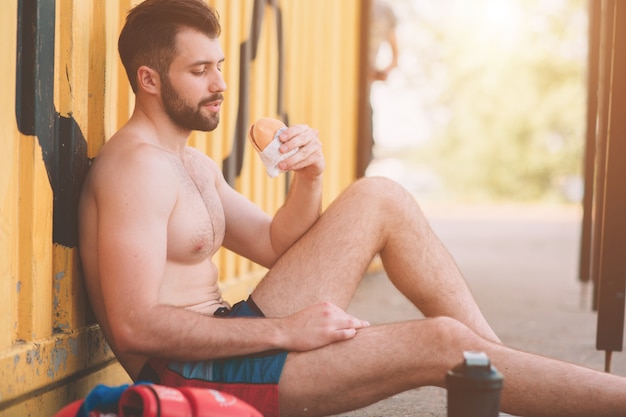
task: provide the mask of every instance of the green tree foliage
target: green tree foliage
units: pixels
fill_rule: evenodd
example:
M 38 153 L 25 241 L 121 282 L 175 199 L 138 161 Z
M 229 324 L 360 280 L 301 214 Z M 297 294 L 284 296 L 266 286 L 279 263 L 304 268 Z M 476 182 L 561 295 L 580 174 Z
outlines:
M 479 198 L 528 200 L 564 198 L 563 186 L 572 179 L 581 178 L 586 98 L 587 9 L 584 0 L 443 0 L 436 2 L 428 0 L 415 0 L 407 3 L 396 1 L 396 6 L 414 21 L 413 31 L 423 33 L 414 40 L 405 35 L 402 39 L 403 53 L 410 53 L 422 58 L 419 71 L 425 79 L 437 80 L 439 88 L 431 103 L 433 114 L 445 115 L 431 141 L 411 153 L 416 162 L 429 165 L 436 171 L 447 189 L 466 198 Z M 413 79 L 416 75 L 404 69 L 404 78 Z

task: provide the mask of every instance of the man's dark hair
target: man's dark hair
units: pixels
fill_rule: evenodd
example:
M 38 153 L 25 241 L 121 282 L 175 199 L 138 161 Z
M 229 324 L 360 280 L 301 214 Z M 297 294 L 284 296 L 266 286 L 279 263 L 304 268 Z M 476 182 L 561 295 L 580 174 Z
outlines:
M 153 69 L 163 76 L 168 72 L 171 63 L 176 53 L 175 41 L 177 33 L 182 29 L 189 28 L 196 30 L 212 38 L 216 38 L 220 35 L 221 29 L 217 12 L 211 8 L 202 0 L 146 0 L 132 9 L 127 15 L 126 22 L 120 34 L 118 42 L 118 49 L 122 63 L 124 66 L 133 92 L 137 93 L 137 71 L 140 66 L 145 65 Z

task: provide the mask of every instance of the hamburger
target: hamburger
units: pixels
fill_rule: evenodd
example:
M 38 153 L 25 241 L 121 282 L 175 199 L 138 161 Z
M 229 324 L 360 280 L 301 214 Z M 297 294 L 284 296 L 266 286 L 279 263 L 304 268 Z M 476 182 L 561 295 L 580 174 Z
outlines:
M 250 127 L 249 134 L 249 138 L 254 148 L 259 152 L 263 152 L 268 145 L 275 139 L 286 126 L 282 121 L 275 119 L 265 117 L 258 120 Z

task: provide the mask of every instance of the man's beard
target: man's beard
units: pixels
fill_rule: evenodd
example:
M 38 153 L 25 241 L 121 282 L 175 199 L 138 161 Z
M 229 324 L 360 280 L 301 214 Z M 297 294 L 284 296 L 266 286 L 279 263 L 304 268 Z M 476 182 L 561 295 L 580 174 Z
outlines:
M 162 98 L 164 109 L 166 113 L 174 124 L 182 128 L 190 130 L 206 131 L 206 132 L 214 130 L 219 125 L 219 113 L 215 113 L 211 112 L 208 116 L 202 113 L 202 105 L 218 100 L 223 98 L 221 94 L 215 94 L 203 100 L 195 107 L 185 102 L 181 97 L 174 89 L 166 75 L 161 77 L 162 81 Z

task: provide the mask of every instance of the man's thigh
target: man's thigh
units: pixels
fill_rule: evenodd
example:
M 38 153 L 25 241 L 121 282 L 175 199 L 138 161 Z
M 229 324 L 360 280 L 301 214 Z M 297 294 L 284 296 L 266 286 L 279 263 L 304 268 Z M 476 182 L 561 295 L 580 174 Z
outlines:
M 440 324 L 437 319 L 423 319 L 376 326 L 359 330 L 356 337 L 350 340 L 336 343 L 309 352 L 289 353 L 279 384 L 281 414 L 291 416 L 305 415 L 310 416 L 336 414 L 363 407 L 406 390 L 427 385 L 442 385 L 446 370 L 452 366 L 455 358 L 450 358 L 437 339 L 437 328 Z
M 365 188 L 366 184 L 362 182 L 349 187 L 325 212 L 311 229 L 300 239 L 280 258 L 253 292 L 253 298 L 268 317 L 289 315 L 309 305 L 322 301 L 329 301 L 341 307 L 346 308 L 375 254 L 380 250 L 381 244 L 377 223 L 371 219 L 372 215 L 367 209 Z

